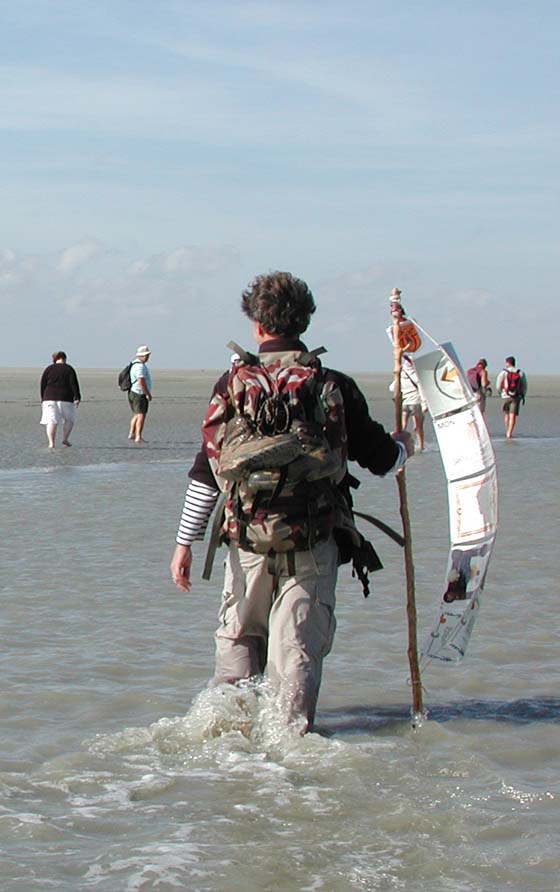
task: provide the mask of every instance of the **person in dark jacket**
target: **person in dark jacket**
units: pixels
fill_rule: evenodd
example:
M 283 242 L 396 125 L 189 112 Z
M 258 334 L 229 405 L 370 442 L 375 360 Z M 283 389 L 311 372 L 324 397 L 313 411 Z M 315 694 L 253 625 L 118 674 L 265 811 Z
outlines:
M 201 538 L 221 489 L 226 497 L 222 538 L 229 544 L 219 628 L 216 633 L 215 683 L 233 683 L 266 673 L 279 697 L 284 716 L 302 733 L 312 729 L 320 686 L 323 659 L 330 652 L 335 630 L 335 588 L 343 547 L 343 528 L 344 508 L 337 514 L 343 490 L 348 492 L 347 460 L 354 461 L 379 477 L 399 470 L 413 450 L 411 435 L 406 432 L 393 436 L 370 417 L 366 400 L 353 379 L 338 371 L 321 367 L 300 339 L 316 307 L 307 284 L 288 273 L 279 272 L 257 277 L 242 296 L 242 309 L 251 321 L 260 361 L 273 376 L 283 365 L 289 368 L 289 387 L 310 364 L 316 363 L 327 440 L 339 463 L 330 478 L 313 482 L 313 477 L 291 486 L 282 484 L 272 497 L 270 515 L 261 497 L 249 512 L 245 530 L 239 514 L 241 488 L 235 496 L 220 472 L 220 461 L 227 452 L 227 424 L 235 418 L 234 395 L 238 382 L 225 372 L 215 386 L 203 426 L 203 445 L 193 464 L 171 564 L 171 576 L 179 591 L 191 590 L 192 541 Z M 258 536 L 272 528 L 279 511 L 285 521 L 279 524 L 284 540 L 264 554 Z M 329 516 L 329 490 L 334 510 Z M 245 390 L 245 408 L 252 394 Z
M 40 423 L 46 427 L 49 448 L 55 448 L 58 424 L 63 423 L 63 436 L 62 445 L 70 447 L 69 436 L 75 423 L 76 409 L 81 400 L 81 393 L 76 372 L 72 366 L 67 363 L 67 354 L 63 351 L 56 351 L 52 356 L 53 363 L 43 370 L 40 382 L 40 392 L 42 404 L 42 414 Z

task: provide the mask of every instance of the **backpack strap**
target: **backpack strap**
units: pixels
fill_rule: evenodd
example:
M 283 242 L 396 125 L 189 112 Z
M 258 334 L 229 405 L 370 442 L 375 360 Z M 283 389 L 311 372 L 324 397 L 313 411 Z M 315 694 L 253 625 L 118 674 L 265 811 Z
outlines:
M 410 373 L 405 369 L 403 369 L 403 373 L 409 380 L 412 384 L 416 390 L 419 390 L 419 387 Z
M 231 340 L 226 345 L 231 351 L 238 354 L 243 363 L 250 365 L 259 365 L 260 361 L 257 355 L 250 352 L 241 347 L 237 342 Z M 328 351 L 323 345 L 310 351 L 303 351 L 297 356 L 300 363 L 305 366 L 310 365 L 321 355 Z
M 352 513 L 356 516 L 368 521 L 382 531 L 395 542 L 402 547 L 404 547 L 405 539 L 388 525 L 371 515 L 357 511 L 352 508 Z
M 298 355 L 298 360 L 301 364 L 305 366 L 312 365 L 317 359 L 321 355 L 327 352 L 327 350 L 323 345 L 310 351 L 304 351 Z
M 227 343 L 227 348 L 238 354 L 241 360 L 247 365 L 260 365 L 260 361 L 256 355 L 251 353 L 243 348 L 234 341 L 233 340 Z
M 220 543 L 220 533 L 224 515 L 226 498 L 226 493 L 222 492 L 217 501 L 206 558 L 202 574 L 202 578 L 206 580 L 210 580 L 215 555 Z

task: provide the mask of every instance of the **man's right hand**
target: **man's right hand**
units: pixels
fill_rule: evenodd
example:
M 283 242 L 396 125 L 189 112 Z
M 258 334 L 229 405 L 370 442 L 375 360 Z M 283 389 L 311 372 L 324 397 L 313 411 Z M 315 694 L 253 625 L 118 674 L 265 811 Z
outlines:
M 192 562 L 192 551 L 190 546 L 181 545 L 177 544 L 174 551 L 170 567 L 172 580 L 178 589 L 185 592 L 189 591 L 191 587 L 190 573 Z

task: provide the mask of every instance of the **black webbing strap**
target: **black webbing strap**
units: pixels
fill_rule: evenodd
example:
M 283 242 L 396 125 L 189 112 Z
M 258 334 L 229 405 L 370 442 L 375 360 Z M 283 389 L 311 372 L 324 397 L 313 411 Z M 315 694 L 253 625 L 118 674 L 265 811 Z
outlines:
M 217 502 L 205 562 L 202 574 L 202 578 L 206 580 L 210 580 L 215 554 L 220 543 L 220 536 L 224 513 L 226 497 L 226 493 L 221 493 Z
M 277 575 L 276 558 L 276 553 L 273 549 L 267 553 L 267 570 L 268 574 L 274 577 Z
M 305 366 L 310 365 L 321 355 L 327 352 L 327 350 L 323 345 L 310 351 L 304 351 L 299 354 L 297 358 L 300 363 Z
M 242 362 L 248 365 L 259 365 L 260 361 L 258 355 L 252 353 L 246 350 L 233 340 L 232 340 L 226 344 L 227 348 L 238 355 Z M 310 351 L 302 351 L 298 356 L 298 361 L 304 366 L 312 364 L 319 356 L 327 352 L 327 350 L 323 345 Z
M 280 555 L 272 549 L 267 555 L 267 573 L 275 577 L 279 575 L 279 569 L 277 559 Z M 290 576 L 295 576 L 296 572 L 295 550 L 291 550 L 285 553 L 287 564 L 287 571 Z
M 394 541 L 402 547 L 404 547 L 405 541 L 404 537 L 382 521 L 368 514 L 357 511 L 352 509 L 352 513 L 356 516 L 361 518 L 371 523 L 383 532 Z
M 292 550 L 286 553 L 288 574 L 293 577 L 296 575 L 296 566 L 295 551 Z

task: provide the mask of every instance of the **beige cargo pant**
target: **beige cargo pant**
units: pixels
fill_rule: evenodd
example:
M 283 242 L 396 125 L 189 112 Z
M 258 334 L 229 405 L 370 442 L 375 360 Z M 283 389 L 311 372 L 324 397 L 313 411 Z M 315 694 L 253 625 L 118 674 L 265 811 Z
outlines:
M 219 615 L 220 625 L 215 635 L 216 647 L 215 682 L 233 682 L 265 673 L 282 697 L 288 722 L 302 717 L 307 720 L 307 730 L 313 723 L 321 680 L 323 659 L 330 651 L 335 631 L 335 593 L 338 565 L 338 549 L 333 539 L 318 544 L 310 551 L 295 553 L 295 571 L 285 554 L 275 555 L 272 575 L 269 571 L 269 555 L 254 554 L 230 544 L 226 565 L 223 595 Z

